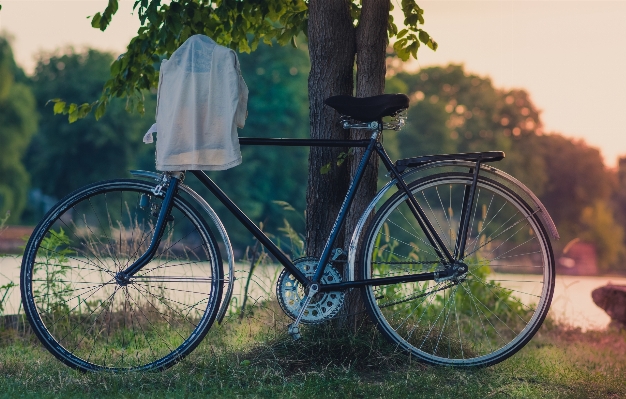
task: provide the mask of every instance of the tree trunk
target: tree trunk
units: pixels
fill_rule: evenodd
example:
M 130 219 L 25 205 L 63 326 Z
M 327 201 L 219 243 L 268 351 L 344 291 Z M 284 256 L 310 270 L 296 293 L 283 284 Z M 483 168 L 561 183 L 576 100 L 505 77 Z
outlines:
M 309 7 L 308 38 L 311 67 L 308 83 L 310 107 L 311 138 L 330 139 L 345 139 L 347 133 L 338 126 L 338 113 L 331 108 L 324 105 L 323 100 L 334 95 L 353 95 L 353 73 L 355 49 L 355 32 L 350 14 L 349 2 L 345 0 L 310 0 Z M 306 237 L 306 247 L 308 256 L 320 256 L 344 197 L 346 188 L 349 183 L 349 172 L 345 162 L 340 168 L 335 165 L 340 152 L 347 149 L 312 147 L 309 156 L 309 171 L 307 192 Z M 320 173 L 321 168 L 330 163 L 331 167 L 329 172 L 325 174 Z M 337 242 L 340 246 L 345 236 L 341 234 Z
M 356 30 L 356 58 L 357 70 L 356 97 L 368 97 L 383 94 L 385 85 L 386 64 L 385 59 L 388 41 L 387 32 L 387 22 L 390 10 L 389 0 L 363 0 L 360 22 Z M 348 250 L 352 234 L 362 214 L 377 192 L 378 168 L 378 156 L 373 153 L 366 168 L 346 221 L 345 228 L 344 248 Z M 346 324 L 356 328 L 357 324 L 362 318 L 362 303 L 358 290 L 351 290 L 347 296 L 343 311 L 345 315 L 355 315 L 346 319 Z M 354 177 L 365 148 L 355 148 L 353 157 L 349 159 L 348 165 L 350 172 L 350 180 Z M 368 139 L 372 133 L 352 129 L 350 139 Z M 357 278 L 359 272 L 360 260 L 357 253 L 355 265 Z
M 344 0 L 312 0 L 309 4 L 309 51 L 311 62 L 311 71 L 309 77 L 309 87 L 311 138 L 344 139 L 349 134 L 338 126 L 338 114 L 331 108 L 324 106 L 323 101 L 333 95 L 353 95 L 353 82 L 354 58 L 356 53 L 357 75 L 356 97 L 367 97 L 383 93 L 385 80 L 385 58 L 387 43 L 387 24 L 390 6 L 389 0 L 363 0 L 361 15 L 358 27 L 354 29 L 348 2 Z M 349 182 L 353 178 L 364 149 L 354 147 L 354 155 L 337 168 L 336 163 L 338 154 L 348 149 L 312 148 L 309 157 L 309 182 L 307 192 L 307 255 L 320 256 L 346 192 Z M 352 233 L 362 213 L 376 193 L 377 185 L 378 159 L 374 154 L 369 162 L 345 222 L 343 231 L 335 244 L 344 250 L 348 249 Z M 361 317 L 344 317 L 348 315 L 362 314 L 357 290 L 347 296 L 342 316 L 338 322 L 342 326 L 354 325 Z M 369 133 L 354 130 L 349 135 L 351 139 L 369 138 Z M 331 168 L 329 173 L 322 175 L 319 170 L 330 162 Z

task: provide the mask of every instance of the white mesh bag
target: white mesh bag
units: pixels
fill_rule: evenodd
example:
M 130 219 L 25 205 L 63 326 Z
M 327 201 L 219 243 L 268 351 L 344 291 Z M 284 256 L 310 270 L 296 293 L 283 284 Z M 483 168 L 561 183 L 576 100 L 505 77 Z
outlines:
M 216 44 L 212 39 L 203 35 L 194 35 L 187 40 L 172 55 L 170 59 L 162 61 L 159 79 L 156 123 L 146 135 L 143 141 L 152 142 L 152 131 L 157 131 L 156 158 L 156 169 L 163 171 L 204 170 L 224 170 L 241 164 L 241 156 L 236 127 L 244 128 L 247 109 L 248 89 L 241 75 L 237 56 L 233 50 Z

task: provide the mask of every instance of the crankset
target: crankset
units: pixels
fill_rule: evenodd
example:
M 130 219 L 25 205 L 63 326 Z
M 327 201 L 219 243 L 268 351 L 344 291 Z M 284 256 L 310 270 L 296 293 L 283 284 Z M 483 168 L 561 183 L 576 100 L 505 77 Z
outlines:
M 333 291 L 329 292 L 315 292 L 308 302 L 299 323 L 308 324 L 315 324 L 323 322 L 330 319 L 336 315 L 343 306 L 345 296 L 343 291 Z M 298 281 L 285 269 L 279 275 L 276 287 L 276 291 L 279 304 L 285 313 L 291 318 L 296 320 L 300 314 L 307 297 L 304 286 Z M 308 278 L 313 277 L 319 259 L 311 257 L 296 259 L 293 264 Z M 338 270 L 330 264 L 327 264 L 320 282 L 324 284 L 340 283 L 342 279 Z

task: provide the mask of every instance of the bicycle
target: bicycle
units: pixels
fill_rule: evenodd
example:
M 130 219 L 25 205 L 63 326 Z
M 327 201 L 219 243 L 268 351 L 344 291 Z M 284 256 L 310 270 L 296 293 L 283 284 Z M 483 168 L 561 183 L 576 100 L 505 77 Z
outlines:
M 431 365 L 466 366 L 489 366 L 512 356 L 531 339 L 547 315 L 553 292 L 555 275 L 554 260 L 548 232 L 557 239 L 559 234 L 544 206 L 528 188 L 509 175 L 486 164 L 504 159 L 504 152 L 433 155 L 391 161 L 381 142 L 383 129 L 399 130 L 404 125 L 409 99 L 403 95 L 385 95 L 368 98 L 332 97 L 325 102 L 343 115 L 340 122 L 345 129 L 364 129 L 371 137 L 365 140 L 239 138 L 242 145 L 361 147 L 366 148 L 321 255 L 292 261 L 201 171 L 190 171 L 254 236 L 284 268 L 275 287 L 280 306 L 294 321 L 288 331 L 296 339 L 300 337 L 299 325 L 325 322 L 340 313 L 347 290 L 358 288 L 369 316 L 385 338 L 411 356 Z M 216 320 L 221 323 L 232 295 L 234 257 L 226 229 L 207 201 L 182 182 L 186 172 L 162 173 L 131 171 L 137 177 L 156 180 L 122 179 L 94 183 L 69 194 L 51 209 L 35 229 L 25 249 L 20 279 L 24 311 L 35 333 L 47 349 L 66 365 L 85 371 L 167 369 L 191 352 L 200 342 Z M 375 151 L 391 178 L 370 203 L 356 227 L 347 251 L 333 247 L 367 162 Z M 224 273 L 221 251 L 227 253 L 228 273 Z M 199 210 L 206 212 L 213 224 L 213 231 Z M 382 123 L 384 116 L 392 116 L 391 122 Z M 222 249 L 215 237 L 221 236 Z M 345 264 L 345 274 L 338 267 Z

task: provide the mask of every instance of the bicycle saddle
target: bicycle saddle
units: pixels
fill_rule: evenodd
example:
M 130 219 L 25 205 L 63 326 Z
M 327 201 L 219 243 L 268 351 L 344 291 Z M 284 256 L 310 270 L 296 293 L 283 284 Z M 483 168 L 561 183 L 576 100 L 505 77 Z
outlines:
M 392 116 L 400 110 L 408 108 L 409 104 L 409 98 L 403 94 L 385 94 L 376 96 L 361 98 L 356 98 L 351 96 L 341 95 L 330 97 L 323 102 L 343 115 L 348 116 L 362 122 L 378 121 L 385 116 Z

